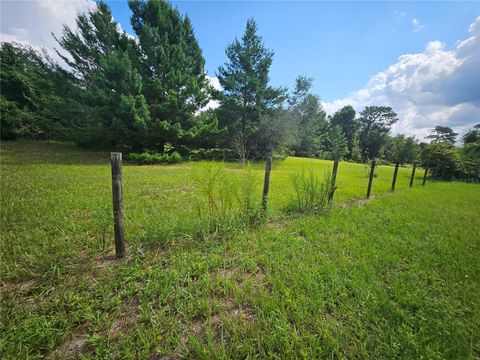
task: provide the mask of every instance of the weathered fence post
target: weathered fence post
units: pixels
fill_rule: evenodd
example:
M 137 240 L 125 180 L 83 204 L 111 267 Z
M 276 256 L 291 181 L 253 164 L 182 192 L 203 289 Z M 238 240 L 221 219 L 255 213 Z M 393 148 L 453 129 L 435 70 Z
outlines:
M 372 186 L 375 169 L 375 160 L 372 160 L 371 164 L 371 168 L 370 172 L 368 185 L 367 192 L 367 198 L 369 198 L 371 193 L 371 188 Z
M 117 258 L 123 257 L 125 253 L 124 234 L 123 207 L 122 178 L 122 153 L 111 152 L 112 189 L 113 204 L 114 224 L 115 250 Z
M 399 167 L 399 163 L 397 163 L 396 162 L 395 167 L 392 183 L 391 187 L 391 191 L 394 192 L 397 178 L 398 171 Z
M 413 185 L 414 179 L 416 168 L 416 162 L 414 162 L 413 165 L 412 173 L 411 174 L 409 187 L 412 187 Z
M 270 177 L 270 175 L 272 164 L 272 157 L 268 157 L 266 160 L 265 172 L 264 183 L 263 193 L 262 200 L 262 216 L 264 217 L 266 216 L 268 199 Z
M 428 167 L 425 167 L 424 175 L 423 177 L 422 186 L 425 186 L 428 173 Z
M 336 180 L 338 168 L 339 161 L 337 158 L 334 162 L 333 166 L 331 184 L 331 189 L 329 195 L 329 201 L 332 201 L 336 187 Z

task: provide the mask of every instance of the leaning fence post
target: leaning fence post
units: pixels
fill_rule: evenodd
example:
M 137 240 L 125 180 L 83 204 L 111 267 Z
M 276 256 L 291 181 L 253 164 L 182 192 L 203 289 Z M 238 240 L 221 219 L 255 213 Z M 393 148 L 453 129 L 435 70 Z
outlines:
M 375 168 L 375 160 L 372 160 L 371 164 L 371 168 L 370 172 L 368 185 L 367 192 L 367 198 L 369 198 L 371 193 L 371 189 L 373 181 L 374 174 Z
M 423 177 L 422 186 L 425 186 L 428 173 L 428 167 L 425 167 L 424 175 Z
M 413 185 L 414 179 L 416 168 L 416 162 L 414 162 L 413 165 L 412 173 L 411 174 L 409 187 L 412 187 Z
M 123 206 L 122 179 L 122 153 L 111 152 L 112 190 L 113 203 L 114 225 L 115 249 L 117 258 L 123 257 L 125 252 L 124 235 Z
M 272 157 L 268 157 L 266 160 L 265 171 L 264 183 L 262 201 L 262 216 L 264 217 L 266 216 L 268 199 L 270 177 L 270 175 L 272 164 Z
M 398 171 L 399 167 L 399 163 L 397 163 L 396 162 L 395 167 L 392 183 L 391 187 L 391 191 L 394 192 L 397 178 Z
M 334 162 L 333 166 L 331 184 L 331 189 L 329 195 L 329 201 L 332 201 L 336 187 L 336 179 L 338 168 L 339 161 L 337 158 Z

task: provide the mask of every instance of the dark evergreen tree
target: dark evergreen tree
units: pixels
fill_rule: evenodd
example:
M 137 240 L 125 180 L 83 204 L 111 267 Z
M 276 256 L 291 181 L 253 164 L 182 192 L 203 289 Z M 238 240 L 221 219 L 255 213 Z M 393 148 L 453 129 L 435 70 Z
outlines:
M 79 90 L 80 111 L 78 115 L 76 134 L 76 141 L 81 144 L 90 146 L 116 148 L 123 148 L 127 150 L 140 150 L 144 148 L 151 128 L 150 116 L 147 108 L 146 101 L 142 93 L 142 79 L 135 66 L 135 42 L 125 33 L 120 33 L 109 9 L 105 3 L 100 2 L 94 10 L 77 16 L 77 33 L 65 26 L 61 37 L 56 39 L 67 54 L 59 53 L 72 70 L 81 91 Z
M 337 125 L 330 129 L 329 136 L 329 149 L 331 153 L 332 160 L 342 160 L 348 151 L 348 143 L 347 139 L 344 134 L 340 125 Z
M 150 140 L 149 147 L 162 149 L 166 141 L 175 144 L 182 144 L 182 139 L 186 137 L 185 142 L 190 140 L 189 130 L 195 125 L 195 114 L 206 105 L 209 99 L 211 90 L 205 76 L 204 61 L 201 50 L 195 37 L 190 20 L 187 16 L 183 17 L 168 1 L 146 1 L 130 0 L 129 5 L 132 12 L 131 24 L 138 37 L 138 55 L 139 68 L 144 84 L 143 93 L 146 99 L 151 117 Z
M 341 129 L 347 141 L 348 151 L 346 155 L 347 159 L 353 159 L 355 150 L 357 136 L 358 132 L 359 124 L 355 117 L 356 113 L 353 107 L 348 105 L 335 112 L 329 119 L 330 125 L 333 128 L 338 125 Z
M 273 52 L 265 48 L 262 39 L 257 33 L 257 26 L 254 20 L 249 19 L 244 34 L 240 40 L 237 39 L 226 48 L 226 54 L 229 61 L 219 68 L 217 75 L 223 88 L 221 99 L 222 108 L 218 111 L 222 124 L 228 126 L 231 137 L 239 154 L 243 153 L 250 158 L 256 158 L 265 157 L 271 151 L 262 133 L 268 127 L 270 132 L 282 128 L 274 123 L 276 119 L 271 116 L 274 110 L 282 105 L 285 99 L 285 88 L 275 88 L 269 85 L 269 70 L 272 63 Z M 272 136 L 283 136 L 277 133 Z
M 38 52 L 28 46 L 12 43 L 2 43 L 0 51 L 0 71 L 1 93 L 0 99 L 1 127 L 1 139 L 12 139 L 20 137 L 43 139 L 68 139 L 72 125 L 70 117 L 64 116 L 67 110 L 74 107 L 68 107 L 68 95 L 72 90 L 72 85 L 66 73 L 49 59 L 46 55 Z

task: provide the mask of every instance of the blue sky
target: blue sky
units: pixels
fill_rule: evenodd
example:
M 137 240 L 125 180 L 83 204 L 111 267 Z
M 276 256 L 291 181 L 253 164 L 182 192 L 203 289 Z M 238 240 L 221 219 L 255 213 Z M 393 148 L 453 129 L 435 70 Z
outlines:
M 358 113 L 370 105 L 391 106 L 398 114 L 400 120 L 392 129 L 392 134 L 401 133 L 415 136 L 422 141 L 435 125 L 450 126 L 461 135 L 480 121 L 480 1 L 462 2 L 322 2 L 318 1 L 296 2 L 174 1 L 174 5 L 184 14 L 189 14 L 206 61 L 206 70 L 213 84 L 219 85 L 214 73 L 225 61 L 225 47 L 243 32 L 248 18 L 255 17 L 266 46 L 275 52 L 271 73 L 271 84 L 292 88 L 296 77 L 301 74 L 315 78 L 313 91 L 322 98 L 322 105 L 329 115 L 346 105 L 352 105 Z M 46 49 L 54 59 L 60 59 L 54 50 L 58 46 L 51 34 L 60 35 L 64 24 L 75 30 L 76 13 L 95 10 L 96 0 L 39 0 L 17 1 L 1 0 L 0 41 L 13 41 L 32 46 L 37 49 Z M 122 28 L 133 35 L 130 23 L 130 12 L 127 1 L 110 1 L 114 20 L 120 23 Z
M 445 43 L 447 48 L 453 47 L 458 40 L 467 37 L 468 27 L 480 13 L 478 2 L 273 2 L 258 2 L 176 1 L 172 3 L 182 12 L 190 16 L 206 61 L 206 67 L 209 75 L 214 75 L 218 67 L 226 61 L 224 50 L 227 44 L 242 34 L 247 18 L 254 17 L 267 47 L 276 51 L 271 71 L 271 80 L 274 85 L 291 87 L 297 74 L 305 74 L 315 78 L 314 91 L 325 101 L 331 101 L 345 96 L 366 84 L 370 78 L 396 61 L 400 55 L 421 52 L 429 40 L 440 40 Z M 129 23 L 130 11 L 125 1 L 108 1 L 115 18 L 127 32 L 133 33 Z M 413 23 L 414 19 L 419 22 L 416 28 Z

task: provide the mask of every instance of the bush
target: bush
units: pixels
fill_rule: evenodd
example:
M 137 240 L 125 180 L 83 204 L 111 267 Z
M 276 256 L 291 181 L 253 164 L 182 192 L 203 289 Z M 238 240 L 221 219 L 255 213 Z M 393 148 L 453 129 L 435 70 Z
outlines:
M 165 163 L 172 164 L 179 163 L 184 160 L 178 152 L 175 151 L 169 155 L 169 154 L 165 153 L 161 154 L 161 153 L 146 152 L 142 153 L 130 153 L 127 158 L 131 162 L 141 165 L 161 164 Z

